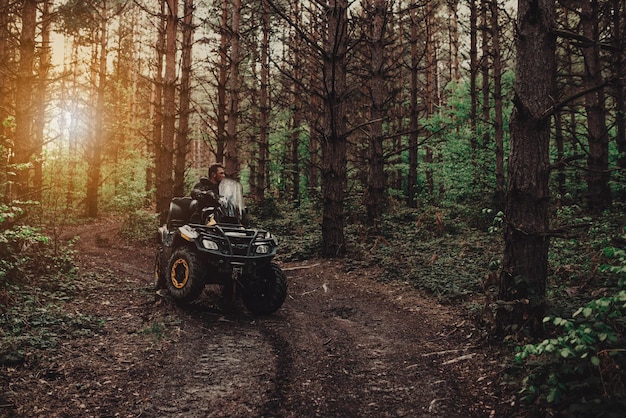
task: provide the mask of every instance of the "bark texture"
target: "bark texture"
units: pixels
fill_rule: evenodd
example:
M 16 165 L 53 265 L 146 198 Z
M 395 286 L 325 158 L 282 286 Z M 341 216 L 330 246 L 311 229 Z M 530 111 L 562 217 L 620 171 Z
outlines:
M 519 0 L 517 24 L 517 55 L 514 109 L 511 118 L 511 146 L 509 158 L 503 265 L 500 277 L 500 298 L 503 302 L 497 313 L 498 330 L 503 333 L 514 332 L 526 327 L 533 334 L 541 333 L 544 308 L 544 301 L 548 263 L 548 251 L 549 155 L 551 108 L 554 96 L 556 63 L 555 56 L 556 41 L 552 31 L 555 19 L 555 0 Z

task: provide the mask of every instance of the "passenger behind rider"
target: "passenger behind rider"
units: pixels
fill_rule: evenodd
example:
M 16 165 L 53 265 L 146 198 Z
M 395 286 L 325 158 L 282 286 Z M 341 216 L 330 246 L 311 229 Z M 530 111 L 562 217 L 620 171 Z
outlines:
M 208 177 L 201 177 L 198 183 L 193 188 L 191 192 L 191 197 L 199 202 L 190 220 L 191 223 L 200 223 L 202 210 L 207 207 L 218 205 L 219 193 L 219 184 L 225 176 L 225 171 L 224 166 L 220 163 L 214 163 L 209 166 L 208 173 Z

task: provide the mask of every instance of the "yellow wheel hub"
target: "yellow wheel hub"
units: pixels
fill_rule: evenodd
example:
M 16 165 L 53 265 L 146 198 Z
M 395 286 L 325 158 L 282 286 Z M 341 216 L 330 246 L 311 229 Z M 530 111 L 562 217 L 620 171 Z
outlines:
M 189 274 L 190 270 L 187 261 L 179 257 L 173 264 L 170 272 L 171 280 L 173 286 L 178 289 L 182 289 L 186 284 L 189 278 Z

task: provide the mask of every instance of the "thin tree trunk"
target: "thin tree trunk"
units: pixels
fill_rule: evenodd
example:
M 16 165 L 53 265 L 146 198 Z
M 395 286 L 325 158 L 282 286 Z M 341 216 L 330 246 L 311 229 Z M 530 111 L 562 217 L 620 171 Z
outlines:
M 580 152 L 581 145 L 579 141 L 579 135 L 580 123 L 578 115 L 579 112 L 573 110 L 568 113 L 568 117 L 565 123 L 566 130 L 569 140 L 572 154 L 576 155 Z M 566 49 L 571 53 L 565 53 L 564 58 L 566 62 L 565 66 L 567 74 L 575 74 L 574 68 L 579 64 L 575 62 L 577 59 L 571 51 L 571 42 L 566 39 L 565 42 Z M 581 170 L 574 170 L 573 176 L 574 178 L 572 183 L 578 186 L 584 184 L 583 171 Z M 568 21 L 570 18 L 570 12 L 566 7 L 563 11 L 564 15 L 563 17 L 564 21 Z M 578 103 L 575 104 L 577 107 Z
M 370 8 L 371 22 L 371 29 L 369 35 L 370 43 L 370 91 L 371 99 L 370 110 L 369 163 L 366 200 L 367 221 L 371 225 L 376 225 L 380 219 L 386 206 L 383 146 L 383 127 L 385 92 L 385 85 L 384 62 L 386 56 L 385 47 L 385 32 L 387 15 L 386 0 L 375 0 L 366 4 L 365 8 Z
M 165 223 L 173 190 L 173 180 L 172 176 L 176 113 L 176 49 L 178 17 L 178 0 L 167 0 L 165 51 L 165 72 L 163 88 L 163 127 L 162 142 L 157 149 L 160 169 L 157 173 L 157 210 L 160 215 L 161 223 Z
M 105 129 L 104 125 L 105 109 L 106 77 L 108 38 L 108 5 L 105 0 L 102 4 L 102 13 L 100 25 L 100 46 L 97 75 L 98 81 L 97 85 L 96 100 L 95 125 L 93 139 L 90 145 L 87 171 L 86 212 L 86 217 L 95 218 L 98 216 L 98 196 L 100 187 L 100 183 L 102 160 L 102 151 L 105 141 Z
M 49 71 L 51 64 L 50 33 L 51 22 L 50 7 L 50 0 L 43 0 L 41 6 L 41 51 L 39 57 L 38 78 L 37 82 L 36 97 L 37 112 L 35 120 L 34 145 L 33 149 L 35 157 L 33 161 L 34 175 L 33 183 L 34 187 L 33 198 L 38 201 L 42 200 L 43 179 L 42 162 L 42 155 L 44 143 L 44 131 L 46 119 L 48 82 Z
M 12 17 L 9 11 L 9 0 L 0 0 L 0 203 L 6 203 L 8 199 L 8 189 L 7 162 L 9 154 L 9 145 L 6 139 L 7 132 L 5 126 L 5 122 L 8 116 L 9 96 L 9 23 Z
M 555 115 L 555 142 L 557 153 L 557 161 L 562 161 L 565 155 L 564 150 L 564 146 L 563 123 L 562 119 L 561 112 L 557 112 Z M 560 164 L 557 173 L 557 187 L 558 197 L 557 204 L 559 207 L 562 203 L 562 199 L 566 192 L 565 181 L 565 175 L 564 168 Z
M 257 86 L 256 82 L 252 82 L 247 88 L 247 94 L 249 103 L 248 120 L 247 141 L 249 145 L 248 167 L 249 177 L 248 183 L 250 194 L 254 200 L 257 206 L 262 199 L 258 198 L 259 194 L 258 181 L 258 166 L 260 142 L 259 144 L 260 129 L 259 125 L 260 115 L 259 102 L 260 86 Z M 251 59 L 248 60 L 250 68 L 251 79 L 255 81 L 261 79 L 257 68 L 263 66 L 260 55 L 263 48 L 263 42 L 262 39 L 258 46 L 255 44 L 251 46 Z M 261 28 L 260 32 L 252 34 L 253 38 L 263 37 L 263 4 L 264 0 L 262 0 L 258 10 L 260 17 L 258 23 Z M 254 22 L 255 26 L 258 22 Z
M 290 139 L 291 155 L 290 161 L 291 169 L 291 201 L 295 207 L 299 207 L 300 203 L 300 155 L 299 151 L 300 143 L 300 137 L 302 122 L 302 118 L 301 109 L 298 104 L 294 102 L 294 112 L 292 117 L 291 140 Z M 294 96 L 295 101 L 297 100 Z
M 35 51 L 35 42 L 37 7 L 37 0 L 24 0 L 22 10 L 22 25 L 20 37 L 19 52 L 20 58 L 17 77 L 16 86 L 15 105 L 15 126 L 13 154 L 12 163 L 17 164 L 15 188 L 12 198 L 26 198 L 30 191 L 30 169 L 27 169 L 27 165 L 30 161 L 34 151 L 32 138 L 34 114 L 33 97 L 34 78 L 33 74 Z
M 451 33 L 451 46 L 452 52 L 451 63 L 452 67 L 451 71 L 450 78 L 458 82 L 461 78 L 460 70 L 459 49 L 459 30 L 458 7 L 458 0 L 448 0 L 448 4 L 452 15 L 452 24 L 450 29 Z
M 419 90 L 418 79 L 419 65 L 420 61 L 418 47 L 417 18 L 416 7 L 411 7 L 410 16 L 411 16 L 410 53 L 410 86 L 409 125 L 410 129 L 409 138 L 409 152 L 408 191 L 408 206 L 412 208 L 417 208 L 417 203 L 416 195 L 418 186 L 418 145 L 419 113 L 418 94 Z
M 189 149 L 189 121 L 191 110 L 190 104 L 191 100 L 192 55 L 194 25 L 193 27 L 193 15 L 195 7 L 193 0 L 184 0 L 184 12 L 182 28 L 182 53 L 181 78 L 179 98 L 180 102 L 179 111 L 180 115 L 178 129 L 176 135 L 174 182 L 173 196 L 183 196 L 185 193 L 185 172 L 187 164 L 187 156 Z
M 298 207 L 300 203 L 300 154 L 299 150 L 300 144 L 300 138 L 303 120 L 301 96 L 302 96 L 299 86 L 303 73 L 302 69 L 303 67 L 301 62 L 302 56 L 301 51 L 302 47 L 299 35 L 294 35 L 292 42 L 293 60 L 294 64 L 293 73 L 295 81 L 292 84 L 292 106 L 293 112 L 292 116 L 291 139 L 290 143 L 291 151 L 291 169 L 292 187 L 291 199 L 295 207 Z M 297 25 L 301 26 L 301 13 L 297 1 L 294 5 L 294 18 Z
M 426 50 L 425 54 L 426 62 L 426 93 L 425 102 L 427 119 L 435 114 L 436 96 L 436 69 L 435 46 L 434 31 L 435 31 L 433 14 L 434 16 L 433 0 L 428 0 L 425 5 L 426 11 L 425 23 L 426 27 Z M 425 147 L 426 151 L 425 159 L 426 171 L 426 182 L 429 194 L 433 199 L 435 190 L 434 179 L 434 172 L 432 168 L 433 158 L 433 151 L 431 146 L 427 144 Z
M 75 174 L 77 170 L 78 157 L 77 136 L 77 129 L 75 129 L 77 122 L 76 118 L 71 118 L 68 129 L 68 149 L 69 161 L 66 197 L 65 202 L 66 208 L 75 208 L 74 197 L 76 186 Z M 71 81 L 71 97 L 75 99 L 71 102 L 70 114 L 77 115 L 79 105 L 76 100 L 78 96 L 78 90 L 79 86 L 78 81 L 79 77 L 78 62 L 79 46 L 75 39 L 72 39 L 70 62 L 72 78 Z
M 267 0 L 262 0 L 263 13 L 262 19 L 261 65 L 259 99 L 259 106 L 260 112 L 258 145 L 259 149 L 257 176 L 257 185 L 256 202 L 261 206 L 265 199 L 265 192 L 268 180 L 265 175 L 267 171 L 269 152 L 269 142 L 268 135 L 269 113 L 268 87 L 269 71 L 269 57 L 270 17 L 270 10 Z
M 584 36 L 589 39 L 598 41 L 582 48 L 585 65 L 585 74 L 583 78 L 583 85 L 586 90 L 593 90 L 585 95 L 585 108 L 587 116 L 589 152 L 587 163 L 587 176 L 588 208 L 591 213 L 599 213 L 611 206 L 610 173 L 608 163 L 608 148 L 609 138 L 606 123 L 605 95 L 603 88 L 593 88 L 602 85 L 603 81 L 602 70 L 602 65 L 600 61 L 600 51 L 598 21 L 598 0 L 590 0 L 582 3 L 581 22 Z
M 621 170 L 626 171 L 626 105 L 625 90 L 626 70 L 624 66 L 626 62 L 625 58 L 626 54 L 626 44 L 624 34 L 625 27 L 624 18 L 626 11 L 626 6 L 623 0 L 613 0 L 613 42 L 617 50 L 614 54 L 614 62 L 613 67 L 615 83 L 614 89 L 615 107 L 616 142 L 618 153 L 617 165 Z M 620 198 L 621 202 L 626 204 L 626 191 L 622 190 Z
M 347 0 L 330 0 L 328 7 L 325 14 L 327 21 L 327 33 L 323 67 L 324 87 L 326 94 L 324 105 L 324 120 L 325 126 L 322 141 L 322 185 L 323 203 L 322 226 L 322 255 L 328 257 L 340 256 L 346 253 L 344 231 L 344 192 L 347 181 L 347 147 L 345 110 L 346 90 L 346 64 L 348 15 L 347 10 L 348 4 Z
M 225 150 L 225 170 L 228 175 L 234 178 L 239 178 L 240 170 L 239 150 L 240 146 L 237 136 L 240 99 L 240 74 L 239 76 L 240 68 L 240 29 L 241 9 L 242 5 L 241 0 L 235 0 L 233 5 L 232 26 L 230 45 L 231 49 L 230 58 L 230 79 L 229 90 L 230 98 L 227 123 L 226 127 L 227 139 Z
M 320 131 L 316 129 L 309 129 L 309 142 L 308 144 L 309 158 L 307 178 L 309 195 L 312 199 L 320 197 L 320 168 L 321 138 Z M 314 70 L 308 72 L 309 89 L 313 91 L 321 91 L 320 79 Z M 313 41 L 318 41 L 321 37 L 318 28 L 315 24 L 315 20 L 313 17 L 313 12 L 311 9 L 311 15 L 308 19 L 310 23 L 310 30 Z M 308 98 L 311 103 L 310 109 L 322 109 L 322 103 L 319 95 L 312 94 Z M 312 61 L 312 57 L 308 57 L 307 62 Z M 309 64 L 310 68 L 315 64 Z
M 229 4 L 228 0 L 223 0 L 221 6 L 220 44 L 219 53 L 220 59 L 218 69 L 217 102 L 216 126 L 217 130 L 216 147 L 216 161 L 221 163 L 224 162 L 224 158 L 227 140 L 226 128 L 227 98 L 228 62 L 228 54 L 230 34 L 228 27 L 228 8 Z
M 470 4 L 470 91 L 470 120 L 471 134 L 470 132 L 471 162 L 475 172 L 477 169 L 477 147 L 478 147 L 476 135 L 477 135 L 478 102 L 477 81 L 478 68 L 477 47 L 477 33 L 478 29 L 477 20 L 477 0 L 469 0 Z
M 502 98 L 502 65 L 501 60 L 500 37 L 501 28 L 498 20 L 499 12 L 497 0 L 490 0 L 491 10 L 492 43 L 493 61 L 493 87 L 494 109 L 494 133 L 496 169 L 495 173 L 496 181 L 495 204 L 497 211 L 504 211 L 506 202 L 505 197 L 504 147 L 503 105 Z
M 548 228 L 549 178 L 550 112 L 555 92 L 556 43 L 553 31 L 555 24 L 555 0 L 518 0 L 517 31 L 517 52 L 514 107 L 511 119 L 511 146 L 508 169 L 507 201 L 505 215 L 503 264 L 500 279 L 499 299 L 505 302 L 497 311 L 497 330 L 502 334 L 515 332 L 527 327 L 531 333 L 537 335 L 541 333 L 545 307 L 545 291 L 548 268 L 548 251 L 549 247 Z
M 147 176 L 146 187 L 148 191 L 154 187 L 158 188 L 157 184 L 159 183 L 161 174 L 163 170 L 164 159 L 161 151 L 163 115 L 162 107 L 163 85 L 163 63 L 165 47 L 165 27 L 166 23 L 165 14 L 165 0 L 160 1 L 160 15 L 157 35 L 155 60 L 156 60 L 154 81 L 152 85 L 151 100 L 152 140 L 148 146 L 148 153 L 154 156 L 154 167 L 148 167 L 146 175 Z M 162 212 L 161 203 L 157 203 L 157 214 Z M 159 201 L 158 194 L 156 200 Z
M 482 115 L 481 119 L 482 135 L 482 150 L 488 149 L 491 141 L 490 122 L 490 109 L 489 66 L 489 56 L 490 58 L 489 43 L 488 16 L 487 9 L 489 0 L 481 0 L 480 9 L 481 43 L 481 53 L 480 64 L 482 100 L 481 107 Z M 485 173 L 489 170 L 484 166 L 485 162 L 482 162 L 484 169 L 479 170 L 481 178 L 481 183 L 485 181 Z

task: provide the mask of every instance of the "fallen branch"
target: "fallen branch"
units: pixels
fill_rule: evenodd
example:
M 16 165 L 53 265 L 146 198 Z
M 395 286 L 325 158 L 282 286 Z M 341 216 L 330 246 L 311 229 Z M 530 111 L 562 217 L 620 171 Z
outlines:
M 472 359 L 478 353 L 473 353 L 465 355 L 456 358 L 454 359 L 449 360 L 442 363 L 443 365 L 447 365 L 455 363 L 461 361 Z
M 304 269 L 307 269 L 319 266 L 320 264 L 321 263 L 316 263 L 318 264 L 303 266 L 299 266 L 287 268 L 283 268 L 282 270 L 285 271 L 292 271 Z
M 455 353 L 460 351 L 464 351 L 464 349 L 455 349 L 451 350 L 447 350 L 436 352 L 427 353 L 422 355 L 422 357 L 429 357 L 435 355 L 442 355 L 451 353 Z

